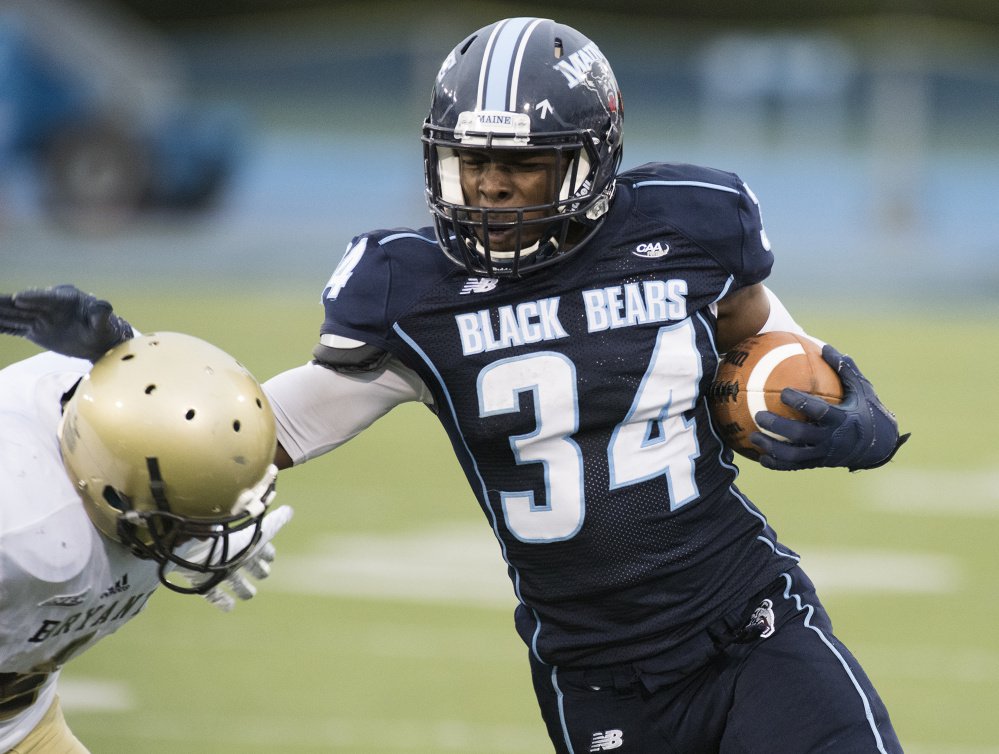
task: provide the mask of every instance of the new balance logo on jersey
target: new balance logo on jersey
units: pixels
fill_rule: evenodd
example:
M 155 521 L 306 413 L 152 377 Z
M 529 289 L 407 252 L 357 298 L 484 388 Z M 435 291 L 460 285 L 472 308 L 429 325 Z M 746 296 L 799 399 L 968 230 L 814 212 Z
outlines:
M 498 278 L 481 277 L 479 278 L 469 278 L 460 291 L 460 295 L 467 295 L 477 293 L 483 293 L 488 292 L 496 288 L 498 282 Z
M 589 750 L 591 752 L 606 751 L 616 749 L 623 745 L 623 732 L 618 729 L 612 729 L 602 732 L 594 732 Z
M 648 243 L 640 243 L 632 252 L 632 254 L 639 257 L 653 259 L 665 256 L 670 250 L 669 243 L 657 242 Z

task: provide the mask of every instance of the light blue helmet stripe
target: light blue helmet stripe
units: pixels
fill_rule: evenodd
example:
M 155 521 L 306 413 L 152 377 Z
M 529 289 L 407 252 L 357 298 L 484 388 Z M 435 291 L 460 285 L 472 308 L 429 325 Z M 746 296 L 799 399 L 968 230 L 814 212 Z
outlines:
M 534 19 L 524 35 L 515 57 L 512 73 L 512 81 L 510 89 L 509 102 L 507 110 L 512 111 L 516 109 L 521 66 L 526 49 L 532 33 L 537 26 L 542 23 L 544 19 Z
M 492 32 L 488 41 L 480 72 L 477 105 L 477 110 L 507 111 L 513 106 L 508 104 L 508 97 L 515 68 L 519 70 L 519 63 L 530 34 L 540 19 L 530 18 L 511 18 L 500 22 Z

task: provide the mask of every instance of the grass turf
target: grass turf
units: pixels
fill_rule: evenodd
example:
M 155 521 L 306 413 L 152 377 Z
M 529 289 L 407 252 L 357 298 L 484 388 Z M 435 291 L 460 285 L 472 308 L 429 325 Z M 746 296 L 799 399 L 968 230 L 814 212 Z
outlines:
M 224 616 L 196 599 L 160 592 L 142 616 L 66 668 L 67 717 L 76 734 L 95 752 L 380 752 L 540 752 L 550 750 L 531 692 L 525 649 L 514 633 L 510 606 L 364 596 L 312 595 L 262 584 L 259 597 Z M 994 348 L 995 311 L 965 312 L 931 320 L 902 313 L 838 316 L 793 306 L 804 327 L 852 354 L 914 437 L 891 467 L 855 475 L 839 470 L 776 474 L 744 462 L 739 486 L 759 504 L 785 543 L 803 555 L 803 564 L 832 550 L 863 565 L 871 553 L 908 554 L 951 577 L 936 589 L 913 586 L 876 590 L 819 588 L 840 636 L 861 660 L 888 705 L 907 752 L 978 754 L 999 751 L 999 720 L 989 714 L 999 700 L 994 678 L 999 674 L 999 593 L 994 540 L 999 503 L 999 458 L 987 429 L 999 426 L 999 408 L 988 400 L 999 364 Z M 337 452 L 281 475 L 278 500 L 296 506 L 296 519 L 279 535 L 274 585 L 278 586 L 282 559 L 322 550 L 329 535 L 405 535 L 456 522 L 484 532 L 476 546 L 496 547 L 454 461 L 443 432 L 425 409 L 406 405 Z M 261 379 L 307 360 L 322 316 L 315 291 L 247 292 L 220 297 L 207 290 L 166 291 L 144 296 L 101 290 L 141 330 L 180 330 L 204 337 L 235 354 Z M 32 345 L 5 336 L 0 339 L 0 366 L 38 351 Z M 119 692 L 117 707 L 94 690 L 108 687 Z

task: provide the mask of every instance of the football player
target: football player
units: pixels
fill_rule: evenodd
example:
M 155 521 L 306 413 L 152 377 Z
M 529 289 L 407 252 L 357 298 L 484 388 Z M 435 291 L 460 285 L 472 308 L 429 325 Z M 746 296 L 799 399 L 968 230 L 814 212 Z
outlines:
M 287 505 L 270 512 L 277 470 L 273 463 L 275 427 L 271 408 L 257 381 L 229 355 L 202 340 L 177 333 L 157 333 L 125 340 L 91 364 L 84 360 L 45 352 L 0 370 L 0 709 L 0 752 L 87 752 L 65 723 L 58 701 L 57 684 L 62 665 L 138 615 L 160 583 L 179 593 L 202 595 L 223 611 L 254 595 L 255 587 L 244 574 L 265 578 L 275 553 L 270 540 L 292 515 Z M 116 319 L 115 339 L 131 335 L 131 329 Z
M 734 484 L 738 471 L 709 414 L 706 392 L 722 353 L 746 337 L 766 330 L 803 331 L 764 283 L 774 261 L 756 197 L 740 177 L 720 169 L 656 162 L 621 172 L 623 101 L 610 65 L 594 42 L 567 25 L 540 18 L 507 18 L 474 32 L 448 54 L 437 76 L 422 139 L 431 227 L 374 231 L 355 236 L 323 290 L 325 317 L 311 361 L 264 382 L 278 424 L 277 466 L 295 465 L 336 448 L 403 401 L 423 401 L 439 418 L 508 565 L 517 600 L 515 624 L 527 647 L 537 698 L 555 751 L 786 752 L 901 752 L 885 706 L 857 661 L 838 639 L 798 556 L 781 542 L 757 506 Z M 822 355 L 842 378 L 845 399 L 838 406 L 791 390 L 782 399 L 807 417 L 800 422 L 761 411 L 756 421 L 772 434 L 755 434 L 764 467 L 781 470 L 833 467 L 868 469 L 888 463 L 906 438 L 853 361 L 827 344 Z

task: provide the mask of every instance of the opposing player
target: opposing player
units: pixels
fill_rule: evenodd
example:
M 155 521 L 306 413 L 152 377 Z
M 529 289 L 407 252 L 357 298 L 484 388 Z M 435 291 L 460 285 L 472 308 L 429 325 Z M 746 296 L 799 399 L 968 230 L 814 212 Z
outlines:
M 137 615 L 160 583 L 177 592 L 199 594 L 224 611 L 256 591 L 244 574 L 265 578 L 274 553 L 270 540 L 292 515 L 288 505 L 267 513 L 274 496 L 275 425 L 270 407 L 256 380 L 230 356 L 199 339 L 171 332 L 128 339 L 91 363 L 47 352 L 9 366 L 0 372 L 0 752 L 87 752 L 66 725 L 58 701 L 57 684 L 62 666 Z M 115 338 L 132 334 L 124 325 L 114 330 Z M 71 334 L 63 329 L 52 332 L 57 341 Z
M 756 198 L 738 175 L 685 164 L 652 163 L 621 173 L 623 107 L 615 76 L 596 44 L 571 27 L 545 19 L 511 17 L 476 31 L 453 48 L 439 71 L 423 133 L 426 190 L 434 227 L 375 231 L 355 237 L 322 293 L 326 314 L 312 361 L 265 382 L 278 423 L 278 466 L 300 463 L 338 447 L 402 401 L 422 401 L 438 416 L 504 554 L 517 598 L 516 627 L 529 649 L 535 691 L 556 752 L 609 750 L 691 752 L 900 752 L 886 708 L 858 663 L 832 633 L 830 621 L 795 553 L 782 544 L 757 507 L 735 485 L 737 469 L 711 421 L 705 397 L 721 351 L 762 330 L 802 330 L 764 284 L 774 261 Z M 827 345 L 822 353 L 844 382 L 845 399 L 837 406 L 792 391 L 783 397 L 810 420 L 794 421 L 761 411 L 756 420 L 787 441 L 756 434 L 764 467 L 785 470 L 830 466 L 865 469 L 888 463 L 903 441 L 896 422 L 852 360 Z

